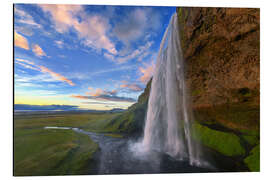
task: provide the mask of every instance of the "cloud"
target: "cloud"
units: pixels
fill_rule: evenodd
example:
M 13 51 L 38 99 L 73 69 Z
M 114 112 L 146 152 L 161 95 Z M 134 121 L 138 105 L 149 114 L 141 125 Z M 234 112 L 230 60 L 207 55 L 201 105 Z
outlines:
M 54 5 L 44 4 L 40 6 L 44 12 L 48 12 L 51 16 L 56 29 L 58 32 L 63 33 L 69 31 L 72 27 L 76 31 L 80 39 L 82 39 L 84 44 L 98 51 L 102 49 L 106 50 L 111 54 L 116 54 L 117 52 L 115 46 L 108 37 L 106 33 L 111 27 L 109 23 L 107 18 L 102 17 L 98 15 L 87 15 L 84 11 L 83 7 L 79 5 Z
M 48 73 L 53 77 L 58 80 L 63 81 L 67 83 L 72 86 L 76 85 L 70 80 L 60 74 L 54 72 L 47 68 L 43 66 L 39 66 L 39 67 L 41 70 L 41 72 L 46 73 Z
M 86 93 L 86 94 L 92 96 L 96 97 L 104 95 L 111 95 L 112 96 L 117 94 L 117 90 L 107 91 L 108 90 L 103 90 L 99 88 L 95 90 L 92 88 L 93 89 L 87 88 L 91 91 Z
M 114 61 L 114 59 L 115 59 L 113 55 L 108 53 L 104 53 L 104 56 L 108 59 Z
M 35 67 L 28 64 L 25 64 L 17 61 L 14 63 L 16 63 L 24 67 L 24 68 L 31 69 L 37 71 L 39 71 L 39 69 Z
M 32 51 L 38 56 L 40 57 L 45 56 L 46 56 L 46 54 L 40 46 L 36 44 L 35 43 L 32 47 Z
M 22 110 L 20 111 L 26 110 L 39 111 L 43 111 L 60 110 L 78 110 L 79 108 L 79 106 L 69 105 L 38 105 L 22 104 L 14 104 L 14 110 Z
M 15 24 L 14 25 L 14 29 L 16 32 L 20 32 L 20 33 L 25 35 L 28 36 L 32 36 L 33 34 L 33 32 L 31 28 L 26 26 L 19 26 Z
M 128 83 L 127 81 L 123 81 L 123 84 L 120 85 L 121 88 L 126 88 L 132 91 L 137 92 L 141 91 L 144 89 L 142 87 L 134 83 Z
M 149 64 L 144 64 L 144 67 L 139 67 L 139 70 L 142 75 L 141 75 L 139 79 L 142 83 L 147 84 L 147 83 L 153 75 L 154 71 L 154 67 L 155 67 L 154 61 L 153 61 Z
M 33 17 L 31 15 L 24 11 L 15 7 L 14 9 L 15 19 L 16 17 L 15 21 L 16 23 L 20 23 L 31 26 L 31 27 L 38 28 L 42 28 L 42 26 L 34 21 Z
M 127 62 L 129 60 L 133 59 L 137 57 L 140 62 L 142 59 L 143 58 L 147 55 L 148 55 L 149 52 L 147 52 L 152 45 L 153 43 L 153 41 L 150 41 L 148 42 L 144 45 L 137 48 L 139 49 L 137 49 L 130 54 L 126 56 L 122 57 L 116 59 L 116 62 L 121 64 L 122 63 Z
M 134 69 L 137 67 L 134 65 L 128 65 L 124 66 L 120 66 L 113 68 L 102 70 L 93 72 L 86 76 L 94 76 L 106 73 L 110 73 L 120 71 L 124 71 L 125 69 L 125 71 Z
M 104 101 L 108 101 L 123 102 L 136 102 L 136 100 L 132 98 L 125 97 L 115 96 L 117 95 L 113 96 L 107 95 L 94 96 L 90 96 L 76 95 L 71 95 L 70 97 L 74 98 L 83 99 L 85 100 L 90 99 Z
M 64 44 L 63 41 L 57 40 L 54 41 L 54 42 L 57 46 L 58 47 L 61 49 L 62 49 Z
M 17 58 L 16 59 L 16 63 L 21 65 L 26 68 L 38 71 L 43 73 L 48 74 L 55 80 L 57 80 L 68 83 L 69 85 L 74 86 L 75 84 L 73 82 L 62 75 L 51 70 L 44 66 L 38 65 L 37 65 L 33 62 L 28 60 Z
M 161 20 L 159 14 L 151 8 L 136 8 L 132 11 L 128 12 L 128 15 L 124 18 L 123 18 L 117 23 L 116 24 L 113 30 L 118 39 L 127 45 L 131 42 L 139 39 L 144 36 L 147 31 L 150 30 L 155 30 L 159 28 L 161 23 L 160 24 Z
M 107 91 L 109 90 L 103 90 L 99 88 L 95 89 L 94 89 L 91 87 L 89 87 L 90 92 L 86 92 L 85 94 L 87 95 L 71 95 L 70 97 L 74 98 L 83 99 L 89 99 L 101 101 L 106 101 L 123 102 L 136 102 L 136 100 L 132 98 L 117 96 L 118 90 L 114 89 L 114 90 Z
M 16 61 L 22 62 L 28 64 L 33 65 L 31 66 L 35 66 L 36 65 L 32 62 L 24 59 L 18 58 L 16 58 Z
M 28 42 L 26 38 L 19 34 L 15 31 L 14 34 L 14 38 L 15 46 L 28 50 L 29 50 Z
M 146 28 L 147 24 L 147 15 L 145 11 L 141 9 L 137 9 L 131 12 L 130 12 L 128 16 L 124 18 L 122 18 L 122 21 L 118 22 L 113 30 L 116 35 L 118 38 L 120 40 L 127 45 L 129 42 L 130 41 L 135 40 L 141 37 L 144 33 L 144 31 L 142 31 Z
M 88 104 L 101 105 L 112 105 L 110 106 L 118 105 L 115 103 L 101 102 L 81 102 L 84 104 Z

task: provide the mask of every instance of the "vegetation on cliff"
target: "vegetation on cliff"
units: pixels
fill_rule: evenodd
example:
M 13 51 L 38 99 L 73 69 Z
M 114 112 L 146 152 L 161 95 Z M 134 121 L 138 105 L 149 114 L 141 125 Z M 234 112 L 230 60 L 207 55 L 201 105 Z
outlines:
M 260 132 L 260 109 L 259 105 L 260 95 L 260 67 L 259 55 L 260 45 L 260 16 L 259 9 L 239 8 L 177 8 L 178 14 L 182 48 L 185 60 L 185 70 L 186 80 L 192 101 L 191 105 L 194 113 L 195 124 L 193 127 L 198 134 L 197 138 L 202 144 L 211 148 L 227 156 L 241 156 L 240 160 L 244 162 L 251 171 L 259 171 L 259 148 L 251 149 L 259 146 Z

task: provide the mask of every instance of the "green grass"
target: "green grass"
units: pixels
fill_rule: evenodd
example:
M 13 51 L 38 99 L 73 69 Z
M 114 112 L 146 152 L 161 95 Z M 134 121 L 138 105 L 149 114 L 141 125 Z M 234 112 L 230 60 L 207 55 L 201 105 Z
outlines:
M 44 129 L 17 129 L 15 132 L 14 160 L 15 172 L 14 170 L 16 176 L 43 175 L 54 175 L 77 174 L 84 174 L 91 170 L 86 169 L 90 164 L 94 162 L 92 159 L 93 153 L 98 150 L 98 145 L 91 140 L 87 135 L 79 134 L 71 130 L 66 130 L 58 129 L 60 130 Z
M 258 133 L 260 128 L 260 107 L 247 102 L 248 103 L 240 103 L 226 104 L 218 105 L 211 107 L 203 107 L 194 109 L 194 115 L 196 120 L 204 124 L 217 124 L 233 130 L 240 131 L 253 131 Z
M 108 130 L 104 129 L 112 119 L 119 115 L 119 113 L 83 113 L 75 114 L 67 113 L 61 114 L 57 113 L 48 115 L 44 114 L 39 114 L 15 115 L 14 120 L 14 173 L 16 176 L 49 175 L 81 174 L 88 174 L 92 172 L 95 165 L 95 162 L 92 155 L 98 150 L 98 145 L 90 139 L 90 137 L 86 135 L 77 133 L 71 130 L 55 129 L 44 129 L 45 126 L 53 126 L 76 127 L 81 128 L 85 130 L 99 132 L 108 132 Z M 115 137 L 123 137 L 117 133 L 111 132 L 107 135 Z
M 194 123 L 192 127 L 193 135 L 193 137 L 204 145 L 221 153 L 224 155 L 229 156 L 237 156 L 244 155 L 245 153 L 245 149 L 241 146 L 240 139 L 239 137 L 232 133 L 229 133 L 215 130 L 199 124 L 200 123 Z
M 115 117 L 120 114 L 118 113 L 112 113 L 114 114 L 108 113 L 80 113 L 76 114 L 67 113 L 63 114 L 54 114 L 48 115 L 44 114 L 20 115 L 15 116 L 16 123 L 15 124 L 15 128 L 25 128 L 23 129 L 32 128 L 38 128 L 48 126 L 57 126 L 76 127 L 85 129 L 102 130 L 105 125 L 114 117 Z
M 244 159 L 245 164 L 246 164 L 251 171 L 256 172 L 260 171 L 260 145 L 258 145 L 252 149 L 249 154 L 249 156 Z

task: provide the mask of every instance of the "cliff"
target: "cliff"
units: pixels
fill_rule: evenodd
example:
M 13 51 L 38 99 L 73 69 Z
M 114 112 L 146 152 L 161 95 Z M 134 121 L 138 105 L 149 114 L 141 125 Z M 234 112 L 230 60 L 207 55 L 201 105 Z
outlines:
M 193 103 L 194 107 L 209 106 L 226 103 L 239 102 L 252 99 L 255 104 L 259 105 L 260 71 L 259 55 L 260 45 L 260 24 L 259 9 L 233 8 L 178 8 L 177 10 L 179 19 L 181 39 L 182 48 L 184 53 L 184 58 L 186 61 L 186 70 L 187 84 L 189 85 L 193 99 Z
M 197 139 L 204 145 L 226 156 L 232 157 L 236 161 L 245 163 L 241 166 L 247 166 L 251 171 L 259 171 L 259 145 L 260 109 L 259 107 L 260 101 L 260 9 L 236 8 L 190 8 L 184 7 L 177 9 L 180 30 L 181 44 L 185 61 L 185 75 L 191 101 L 191 108 L 193 109 L 195 122 L 194 129 L 198 134 Z

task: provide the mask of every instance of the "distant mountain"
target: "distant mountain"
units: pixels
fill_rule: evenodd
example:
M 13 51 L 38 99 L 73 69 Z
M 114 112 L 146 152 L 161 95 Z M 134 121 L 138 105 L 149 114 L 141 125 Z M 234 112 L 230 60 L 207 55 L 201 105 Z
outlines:
M 17 111 L 64 111 L 75 110 L 79 110 L 79 106 L 65 105 L 37 105 L 21 104 L 14 104 L 14 110 Z
M 124 109 L 119 108 L 115 108 L 110 110 L 109 111 L 113 113 L 119 112 L 122 112 L 126 110 Z
M 125 109 L 117 108 L 116 108 L 109 110 L 99 110 L 85 109 L 81 109 L 77 106 L 67 105 L 38 105 L 20 104 L 14 104 L 14 110 L 16 113 L 23 112 L 54 112 L 59 111 L 57 112 L 66 111 L 72 111 L 75 113 L 85 112 L 102 113 L 116 113 L 125 111 Z

